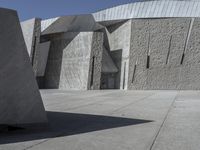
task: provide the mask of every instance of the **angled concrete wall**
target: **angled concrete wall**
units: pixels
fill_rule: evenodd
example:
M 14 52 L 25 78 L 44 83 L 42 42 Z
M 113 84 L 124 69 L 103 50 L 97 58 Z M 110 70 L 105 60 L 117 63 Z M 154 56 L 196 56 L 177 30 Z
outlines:
M 59 88 L 62 89 L 74 89 L 87 90 L 89 65 L 90 58 L 91 52 L 92 39 L 93 33 L 91 32 L 81 32 L 83 33 L 79 33 L 63 50 L 62 64 L 61 71 L 60 81 Z
M 34 39 L 32 38 L 34 38 L 35 26 L 35 18 L 29 20 L 27 20 L 23 22 L 21 22 L 21 26 L 22 28 L 23 34 L 27 48 L 29 56 L 32 57 L 32 51 Z
M 17 14 L 15 11 L 4 9 L 0 9 L 0 19 L 4 21 L 0 21 L 0 34 L 1 32 L 0 41 L 0 125 L 9 125 L 24 126 L 32 124 L 40 124 L 47 123 L 46 115 L 42 101 L 35 78 L 33 72 L 25 44 L 23 37 L 22 32 Z
M 91 78 L 90 76 L 92 75 L 90 70 L 92 63 L 92 59 L 95 55 L 95 60 L 93 73 L 94 77 L 93 79 L 94 83 L 94 89 L 100 88 L 101 66 L 102 55 L 103 49 L 103 38 L 101 34 L 90 32 L 72 32 L 70 33 L 66 33 L 62 34 L 57 37 L 51 38 L 51 43 L 49 55 L 47 65 L 45 77 L 45 88 L 51 88 L 68 89 L 85 90 L 90 89 Z
M 50 46 L 51 43 L 49 42 L 42 42 L 44 43 L 40 43 L 38 47 L 38 58 L 37 62 L 38 60 L 37 67 L 37 72 L 36 76 L 39 77 L 43 77 L 45 74 L 46 68 L 48 57 Z
M 121 71 L 119 75 L 118 75 L 120 78 L 120 89 L 127 89 L 128 87 L 128 81 L 129 63 L 129 53 L 130 47 L 131 29 L 131 21 L 126 21 L 128 22 L 119 23 L 119 24 L 121 25 L 116 28 L 116 26 L 118 23 L 116 24 L 112 24 L 114 25 L 109 26 L 109 29 L 113 32 L 109 32 L 107 29 L 107 33 L 110 49 L 111 53 L 112 52 L 120 50 L 122 50 L 122 53 L 121 62 L 118 67 L 122 67 L 121 68 L 117 68 Z M 118 61 L 120 61 L 119 59 Z
M 38 61 L 38 60 L 40 56 L 38 55 L 40 55 L 38 51 L 39 51 L 40 36 L 41 32 L 41 19 L 35 18 L 28 20 L 21 23 L 21 27 L 22 27 L 23 34 L 27 48 L 29 54 L 30 60 L 32 64 L 35 75 L 37 75 L 38 69 L 38 65 L 40 65 Z
M 57 18 L 49 19 L 43 22 L 42 25 L 42 35 L 55 34 L 55 33 L 70 32 L 88 32 L 100 29 L 102 28 L 102 26 L 95 22 L 95 21 L 92 15 L 88 14 L 90 15 L 81 15 L 69 16 L 65 16 Z M 48 25 L 50 26 L 47 26 Z

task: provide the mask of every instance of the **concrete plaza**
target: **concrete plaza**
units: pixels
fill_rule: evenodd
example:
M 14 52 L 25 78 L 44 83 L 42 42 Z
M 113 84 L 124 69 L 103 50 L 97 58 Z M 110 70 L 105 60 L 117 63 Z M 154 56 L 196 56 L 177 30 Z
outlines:
M 83 150 L 200 150 L 200 91 L 120 91 L 118 90 L 114 91 L 110 90 L 106 91 L 72 91 L 50 90 L 42 90 L 41 92 L 49 121 L 50 127 L 42 130 L 38 129 L 26 130 L 20 129 L 0 134 L 0 150 Z

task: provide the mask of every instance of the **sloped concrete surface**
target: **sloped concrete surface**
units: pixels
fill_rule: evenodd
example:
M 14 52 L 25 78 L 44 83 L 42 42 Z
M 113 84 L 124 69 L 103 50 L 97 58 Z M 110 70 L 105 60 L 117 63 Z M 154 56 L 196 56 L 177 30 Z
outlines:
M 28 53 L 25 44 L 17 13 L 16 11 L 0 8 L 0 18 L 4 21 L 0 21 L 0 126 L 3 125 L 26 126 L 31 124 L 31 128 L 34 127 L 32 124 L 40 124 L 47 123 L 46 115 L 42 101 L 36 81 L 33 72 L 29 59 Z
M 199 127 L 200 129 L 200 122 L 199 118 L 200 112 L 200 91 L 109 91 L 72 91 L 50 90 L 41 91 L 48 117 L 50 125 L 48 129 L 40 131 L 36 130 L 32 131 L 21 130 L 0 134 L 0 150 L 64 150 L 62 149 L 71 150 L 180 150 L 199 150 L 200 148 L 199 142 L 200 136 Z

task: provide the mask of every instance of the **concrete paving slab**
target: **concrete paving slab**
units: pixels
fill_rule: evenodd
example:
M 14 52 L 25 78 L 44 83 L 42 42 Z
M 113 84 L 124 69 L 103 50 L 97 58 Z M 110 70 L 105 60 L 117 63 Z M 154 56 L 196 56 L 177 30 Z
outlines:
M 106 91 L 72 91 L 50 90 L 43 90 L 41 92 L 48 117 L 50 123 L 50 127 L 44 131 L 14 131 L 8 134 L 0 135 L 0 150 L 28 150 L 61 150 L 65 149 L 74 150 L 144 150 L 196 150 L 200 148 L 199 141 L 200 137 L 199 128 L 200 123 L 199 119 L 200 111 L 200 91 L 120 91 L 118 90 L 114 91 L 110 90 Z

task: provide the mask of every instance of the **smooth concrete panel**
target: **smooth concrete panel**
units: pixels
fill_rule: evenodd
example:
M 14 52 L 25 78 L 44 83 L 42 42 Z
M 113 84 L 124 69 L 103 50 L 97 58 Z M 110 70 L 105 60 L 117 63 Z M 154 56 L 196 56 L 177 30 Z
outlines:
M 108 51 L 104 46 L 103 52 L 102 63 L 102 73 L 117 73 L 118 71 L 118 69 L 112 59 L 109 52 Z
M 0 125 L 17 125 L 17 126 L 33 124 L 43 123 L 47 123 L 46 115 L 42 101 L 30 62 L 29 58 L 24 41 L 22 32 L 17 14 L 15 11 L 4 9 L 0 9 L 0 17 L 2 21 L 0 23 L 0 34 L 1 32 L 0 41 Z
M 22 22 L 21 21 L 21 25 L 23 33 L 23 34 L 27 48 L 29 56 L 33 55 L 32 54 L 32 47 L 34 39 L 35 23 L 35 18 L 29 20 Z
M 129 53 L 130 47 L 131 29 L 131 22 L 130 20 L 126 22 L 125 22 L 119 26 L 117 29 L 115 25 L 110 26 L 109 29 L 112 30 L 112 27 L 116 29 L 114 31 L 110 33 L 107 30 L 107 34 L 109 42 L 110 47 L 110 51 L 114 51 L 117 50 L 122 49 L 122 53 L 121 68 L 121 73 L 120 78 L 121 76 L 120 83 L 120 89 L 127 89 L 128 83 L 128 74 L 129 66 L 128 68 L 129 60 Z
M 59 88 L 62 89 L 72 89 L 87 90 L 88 80 L 89 66 L 91 50 L 92 43 L 92 39 L 93 33 L 91 32 L 81 32 L 63 49 L 62 63 Z
M 69 44 L 79 33 L 65 33 L 61 34 L 59 36 L 51 37 L 50 41 L 51 41 L 47 63 L 45 75 L 45 88 L 51 88 L 55 89 L 59 88 L 60 78 L 61 70 L 62 66 L 63 51 Z
M 38 57 L 37 72 L 37 77 L 41 77 L 45 75 L 45 73 L 48 57 L 50 45 L 50 42 L 46 42 L 44 43 L 40 43 L 39 46 L 38 53 Z
M 67 32 L 81 32 L 92 31 L 97 30 L 103 28 L 102 26 L 95 22 L 95 21 L 92 15 L 78 15 L 76 16 L 64 16 L 57 19 L 49 26 L 42 32 L 42 35 L 52 34 L 56 33 Z
M 43 32 L 45 30 L 51 25 L 57 21 L 60 17 L 55 17 L 57 18 L 52 18 L 44 20 L 41 21 L 41 32 Z
M 40 55 L 38 51 L 39 49 L 40 38 L 41 30 L 41 19 L 37 18 L 33 18 L 35 19 L 32 19 L 22 22 L 21 25 L 25 41 L 29 55 L 30 59 L 30 61 L 32 64 L 35 75 L 36 77 L 38 70 L 37 66 L 40 65 L 39 63 Z

